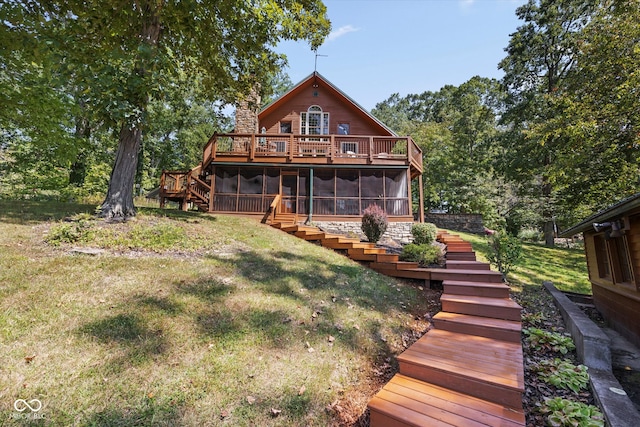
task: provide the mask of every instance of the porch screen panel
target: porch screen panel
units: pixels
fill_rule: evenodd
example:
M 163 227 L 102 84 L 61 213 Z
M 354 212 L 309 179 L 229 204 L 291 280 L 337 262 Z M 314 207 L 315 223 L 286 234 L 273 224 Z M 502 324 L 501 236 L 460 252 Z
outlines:
M 314 189 L 314 214 L 325 215 L 335 215 L 335 170 L 318 169 L 314 171 L 313 183 Z
M 238 190 L 238 168 L 232 168 L 218 167 L 215 172 L 216 176 L 215 183 L 215 193 L 236 194 Z
M 385 188 L 386 210 L 387 215 L 409 215 L 408 199 L 407 174 L 405 170 L 389 170 L 385 172 Z
M 382 198 L 384 195 L 384 176 L 382 171 L 378 170 L 361 170 L 360 180 L 361 196 L 363 198 Z
M 240 173 L 240 194 L 262 194 L 263 190 L 263 170 L 256 168 L 254 169 L 243 169 Z
M 279 193 L 280 179 L 280 170 L 276 168 L 266 168 L 265 179 L 266 183 L 265 188 L 265 194 L 272 195 L 276 195 Z
M 358 215 L 360 210 L 359 207 L 359 172 L 356 170 L 336 170 L 336 214 L 339 215 Z

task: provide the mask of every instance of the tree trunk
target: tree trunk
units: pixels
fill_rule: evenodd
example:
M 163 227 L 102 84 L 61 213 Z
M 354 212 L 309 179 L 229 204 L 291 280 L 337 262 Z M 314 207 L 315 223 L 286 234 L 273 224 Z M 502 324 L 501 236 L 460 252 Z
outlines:
M 128 128 L 130 127 L 124 124 L 120 132 L 118 148 L 116 154 L 116 158 L 109 182 L 109 186 L 106 197 L 100 208 L 100 216 L 107 218 L 125 219 L 136 215 L 133 199 L 133 192 L 134 182 L 137 165 L 142 133 L 138 127 Z
M 545 245 L 548 247 L 555 247 L 555 235 L 553 215 L 552 186 L 547 177 L 543 177 L 542 193 L 543 201 L 543 221 L 544 219 L 543 229 L 545 241 Z

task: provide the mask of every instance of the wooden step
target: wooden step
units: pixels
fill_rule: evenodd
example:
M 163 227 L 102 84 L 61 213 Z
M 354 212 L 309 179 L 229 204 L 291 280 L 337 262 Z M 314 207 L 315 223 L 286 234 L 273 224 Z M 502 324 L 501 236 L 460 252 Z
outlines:
M 303 230 L 295 231 L 294 234 L 296 237 L 309 241 L 314 241 L 321 240 L 325 235 L 325 233 L 317 229 L 315 230 Z
M 432 329 L 401 354 L 398 358 L 400 374 L 483 399 L 512 408 L 521 408 L 524 389 L 523 356 L 521 344 L 435 329 Z
M 510 408 L 431 384 L 414 379 L 397 373 L 391 380 L 369 403 L 370 415 L 370 427 L 377 427 L 409 426 L 413 427 L 426 426 L 468 426 L 472 427 L 487 426 L 501 426 L 508 427 L 525 426 L 525 416 L 523 410 Z
M 495 283 L 502 283 L 502 276 L 499 272 L 495 272 L 490 270 L 475 270 L 453 269 L 433 269 L 432 280 L 438 280 L 445 281 L 443 280 L 466 281 L 488 282 Z
M 336 235 L 327 235 L 323 240 L 323 242 L 327 242 L 328 244 L 339 243 L 363 243 L 357 238 L 352 238 L 344 236 Z M 368 244 L 370 243 L 366 242 L 364 242 Z
M 398 262 L 381 262 L 375 261 L 369 264 L 369 268 L 380 270 L 421 270 L 418 263 L 414 262 L 396 261 Z
M 348 252 L 351 256 L 351 254 L 355 255 L 360 254 L 372 254 L 370 255 L 382 254 L 386 253 L 386 250 L 382 248 L 370 247 L 366 248 L 357 248 L 349 249 Z
M 380 273 L 391 277 L 408 278 L 412 279 L 431 280 L 431 273 L 432 269 L 422 268 L 416 268 L 398 269 L 383 263 L 382 264 L 378 263 L 379 268 L 373 267 L 377 264 L 373 263 L 369 267 Z
M 446 252 L 445 256 L 447 261 L 454 260 L 460 260 L 475 261 L 476 257 L 475 252 Z
M 465 260 L 447 260 L 445 267 L 449 269 L 457 269 L 480 270 L 491 270 L 490 264 L 484 262 Z
M 385 253 L 383 254 L 379 254 L 375 257 L 377 262 L 386 263 L 395 263 L 399 262 L 399 255 L 395 254 L 389 254 Z
M 521 343 L 521 321 L 507 320 L 476 316 L 454 313 L 441 311 L 431 318 L 436 329 L 459 333 L 463 333 L 480 336 L 493 339 L 507 341 L 517 343 Z
M 333 239 L 322 239 L 321 242 L 322 246 L 327 248 L 341 250 L 346 250 L 359 248 L 362 249 L 371 249 L 370 243 L 364 242 L 337 242 Z
M 442 311 L 501 319 L 519 321 L 521 320 L 521 307 L 516 303 L 510 299 L 502 298 L 492 298 L 473 296 L 443 294 L 440 299 L 442 306 Z
M 458 295 L 470 295 L 497 298 L 510 298 L 510 287 L 503 283 L 481 282 L 465 281 L 443 280 L 443 289 L 445 294 Z

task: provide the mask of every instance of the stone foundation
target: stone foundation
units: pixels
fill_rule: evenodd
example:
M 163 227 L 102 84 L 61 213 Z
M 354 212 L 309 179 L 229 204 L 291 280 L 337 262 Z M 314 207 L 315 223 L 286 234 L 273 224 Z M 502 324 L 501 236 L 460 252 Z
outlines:
M 312 224 L 326 231 L 352 235 L 360 238 L 361 240 L 366 241 L 366 237 L 361 228 L 361 222 L 358 221 L 348 222 L 320 221 L 318 222 L 314 221 Z M 414 223 L 412 222 L 389 222 L 387 229 L 380 241 L 390 239 L 403 244 L 410 243 L 413 239 L 411 232 L 411 228 Z

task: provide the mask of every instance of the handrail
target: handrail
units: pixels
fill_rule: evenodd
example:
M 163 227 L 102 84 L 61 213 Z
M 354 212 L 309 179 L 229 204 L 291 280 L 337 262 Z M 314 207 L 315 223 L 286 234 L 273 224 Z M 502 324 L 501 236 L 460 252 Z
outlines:
M 282 196 L 283 195 L 279 194 L 274 197 L 274 199 L 271 203 L 261 222 L 266 224 L 267 219 L 270 218 L 272 223 L 275 219 L 275 217 L 279 210 L 279 208 L 281 202 Z

